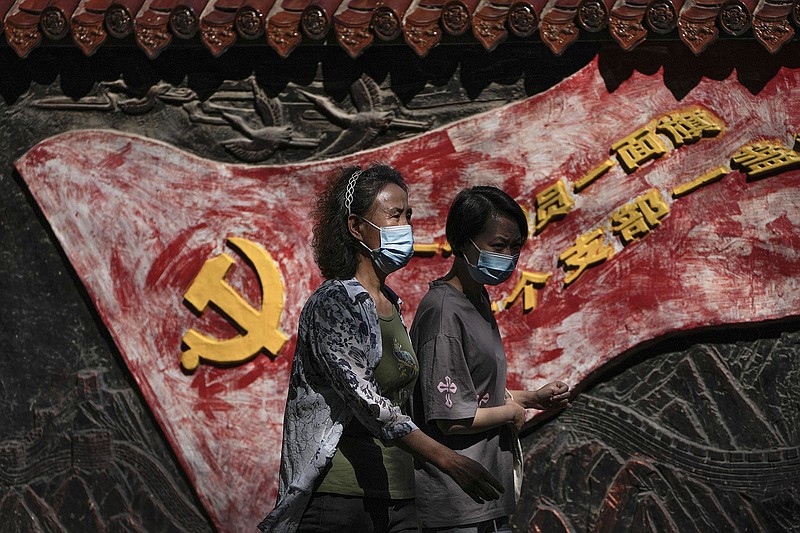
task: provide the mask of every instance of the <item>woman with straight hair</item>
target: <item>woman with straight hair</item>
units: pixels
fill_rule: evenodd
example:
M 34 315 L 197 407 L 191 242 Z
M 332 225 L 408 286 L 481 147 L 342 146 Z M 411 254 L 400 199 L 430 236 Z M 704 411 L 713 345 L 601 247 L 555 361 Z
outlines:
M 453 451 L 420 431 L 408 415 L 408 401 L 417 379 L 419 365 L 402 319 L 400 298 L 384 284 L 388 275 L 407 264 L 414 252 L 407 184 L 396 169 L 380 163 L 362 169 L 355 167 L 341 169 L 320 193 L 314 212 L 313 247 L 315 260 L 326 280 L 308 299 L 301 313 L 285 412 L 278 500 L 275 507 L 258 526 L 262 531 L 289 532 L 342 532 L 357 533 L 417 531 L 412 454 L 447 476 L 464 496 L 477 502 L 494 500 L 504 488 L 480 464 Z
M 528 237 L 527 218 L 518 204 L 507 194 L 496 187 L 478 186 L 461 191 L 455 198 L 447 216 L 446 237 L 453 250 L 454 262 L 447 275 L 432 282 L 416 313 L 410 335 L 420 364 L 420 373 L 413 401 L 414 421 L 427 433 L 439 442 L 480 463 L 507 488 L 515 487 L 515 477 L 521 476 L 519 443 L 516 434 L 526 421 L 526 408 L 551 409 L 567 406 L 570 387 L 559 381 L 549 383 L 535 391 L 507 391 L 506 386 L 506 355 L 485 285 L 496 285 L 508 279 L 515 270 L 520 252 Z M 508 490 L 495 500 L 479 502 L 464 496 L 447 477 L 426 463 L 418 463 L 416 472 L 417 512 L 423 532 L 471 533 L 510 532 L 509 517 L 516 508 L 516 490 Z

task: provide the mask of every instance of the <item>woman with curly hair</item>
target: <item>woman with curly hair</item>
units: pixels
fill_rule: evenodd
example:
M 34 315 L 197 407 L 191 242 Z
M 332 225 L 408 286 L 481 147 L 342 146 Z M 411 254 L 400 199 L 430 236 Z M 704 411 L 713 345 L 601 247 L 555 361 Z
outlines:
M 375 164 L 365 169 L 344 168 L 330 181 L 316 202 L 313 237 L 314 258 L 326 280 L 308 299 L 301 313 L 285 412 L 278 504 L 258 526 L 262 531 L 301 532 L 351 531 L 355 533 L 417 531 L 412 453 L 448 476 L 466 495 L 477 502 L 494 500 L 504 488 L 478 463 L 455 452 L 427 436 L 409 419 L 407 402 L 418 376 L 418 364 L 400 312 L 401 301 L 385 284 L 386 276 L 406 265 L 414 253 L 407 185 L 398 171 L 388 165 Z

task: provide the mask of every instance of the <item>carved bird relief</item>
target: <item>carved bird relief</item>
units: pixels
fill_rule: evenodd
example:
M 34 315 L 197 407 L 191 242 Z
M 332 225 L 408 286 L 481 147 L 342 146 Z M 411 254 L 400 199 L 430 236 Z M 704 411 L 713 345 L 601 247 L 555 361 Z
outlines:
M 269 98 L 254 79 L 250 78 L 254 101 L 254 107 L 264 126 L 260 128 L 253 128 L 243 116 L 225 111 L 220 112 L 222 116 L 234 130 L 243 134 L 247 137 L 222 141 L 223 146 L 231 153 L 242 161 L 251 162 L 258 162 L 266 160 L 278 149 L 291 147 L 296 148 L 316 148 L 319 144 L 319 140 L 310 138 L 294 137 L 291 126 L 282 126 L 281 103 L 275 98 Z
M 373 140 L 388 129 L 398 129 L 410 131 L 424 131 L 430 127 L 430 123 L 397 118 L 392 110 L 380 110 L 384 101 L 380 88 L 375 81 L 365 75 L 363 75 L 351 85 L 350 96 L 356 112 L 352 113 L 345 111 L 329 98 L 298 89 L 301 94 L 323 115 L 332 123 L 344 130 L 333 142 L 317 155 L 321 157 L 330 157 L 348 154 L 372 147 Z
M 192 89 L 175 87 L 165 82 L 159 82 L 148 88 L 144 95 L 139 96 L 136 91 L 130 88 L 122 79 L 108 82 L 99 82 L 98 87 L 98 94 L 81 98 L 76 100 L 66 96 L 48 97 L 40 99 L 34 102 L 35 106 L 40 108 L 79 111 L 113 111 L 118 110 L 131 115 L 138 115 L 146 113 L 153 109 L 158 101 L 173 105 L 182 105 L 197 100 L 197 95 Z

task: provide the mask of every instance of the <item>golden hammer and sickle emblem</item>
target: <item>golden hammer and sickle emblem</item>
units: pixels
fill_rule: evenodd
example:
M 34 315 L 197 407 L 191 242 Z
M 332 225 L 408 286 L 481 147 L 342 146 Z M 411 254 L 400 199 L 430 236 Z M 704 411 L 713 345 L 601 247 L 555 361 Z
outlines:
M 189 329 L 181 340 L 186 347 L 181 359 L 181 364 L 187 370 L 192 371 L 196 369 L 201 359 L 217 363 L 230 364 L 246 361 L 264 349 L 275 356 L 289 338 L 278 328 L 283 307 L 283 285 L 278 267 L 270 255 L 263 247 L 246 239 L 230 237 L 227 243 L 241 252 L 254 268 L 259 280 L 262 296 L 261 310 L 256 310 L 238 294 L 236 290 L 224 280 L 235 260 L 224 253 L 207 260 L 184 295 L 184 299 L 199 312 L 203 312 L 212 303 L 241 330 L 245 333 L 229 339 L 220 340 L 206 336 L 193 329 Z

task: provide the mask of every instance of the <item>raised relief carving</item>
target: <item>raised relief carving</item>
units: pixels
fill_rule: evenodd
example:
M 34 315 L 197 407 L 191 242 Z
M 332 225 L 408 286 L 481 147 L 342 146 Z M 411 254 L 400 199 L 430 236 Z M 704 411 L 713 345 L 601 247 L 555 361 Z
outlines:
M 185 349 L 181 357 L 181 366 L 191 372 L 197 368 L 201 360 L 212 363 L 230 365 L 247 361 L 264 351 L 276 356 L 289 337 L 280 330 L 280 317 L 283 310 L 284 288 L 277 264 L 262 246 L 246 239 L 232 237 L 227 240 L 229 245 L 240 252 L 253 268 L 258 279 L 263 300 L 259 309 L 255 309 L 224 279 L 235 262 L 230 256 L 223 253 L 206 261 L 184 295 L 184 299 L 197 313 L 202 313 L 212 305 L 233 322 L 242 334 L 223 340 L 210 337 L 192 328 L 181 338 Z
M 220 111 L 221 115 L 233 130 L 246 136 L 241 138 L 223 141 L 223 146 L 240 160 L 253 163 L 268 160 L 276 150 L 288 148 L 316 148 L 320 142 L 316 139 L 304 138 L 294 136 L 292 127 L 284 124 L 283 115 L 280 101 L 276 98 L 269 98 L 260 87 L 255 79 L 249 80 L 253 95 L 254 109 L 246 114 L 236 113 L 228 111 Z M 257 127 L 253 126 L 252 115 L 256 115 L 261 124 Z
M 449 2 L 442 11 L 441 19 L 444 29 L 449 33 L 453 35 L 460 35 L 466 32 L 470 24 L 470 14 L 465 5 L 459 2 Z
M 238 33 L 245 39 L 255 39 L 262 35 L 265 31 L 264 18 L 261 12 L 250 6 L 242 6 L 237 12 L 235 20 L 235 26 Z
M 233 23 L 222 25 L 216 25 L 201 23 L 200 33 L 203 41 L 215 57 L 219 56 L 236 41 L 236 33 L 233 28 Z
M 180 476 L 178 464 L 166 469 L 171 460 L 165 444 L 154 429 L 148 410 L 130 389 L 109 386 L 105 383 L 106 369 L 92 368 L 79 371 L 74 388 L 54 405 L 33 407 L 34 427 L 23 439 L 0 441 L 0 506 L 3 510 L 4 531 L 188 531 L 210 533 L 214 530 L 185 484 L 175 482 Z
M 63 11 L 51 5 L 42 12 L 40 23 L 43 33 L 49 38 L 55 40 L 59 40 L 66 36 L 69 32 L 69 23 Z
M 187 6 L 179 6 L 172 10 L 169 21 L 170 28 L 177 37 L 184 39 L 189 39 L 197 33 L 199 25 L 198 19 L 194 12 Z
M 771 53 L 775 53 L 787 42 L 792 39 L 795 33 L 788 20 L 766 20 L 759 17 L 754 17 L 752 24 L 755 36 L 767 49 Z
M 738 2 L 729 2 L 722 6 L 719 16 L 720 24 L 725 31 L 730 34 L 736 36 L 740 36 L 750 29 L 751 25 L 751 15 L 744 5 Z
M 118 5 L 112 5 L 107 11 L 105 17 L 105 24 L 109 34 L 116 38 L 124 38 L 130 34 L 134 27 L 134 22 L 130 12 L 122 6 Z
M 278 53 L 281 57 L 286 58 L 296 46 L 300 43 L 302 36 L 297 25 L 281 25 L 275 24 L 274 17 L 267 23 L 267 38 L 268 42 Z
M 314 40 L 319 40 L 325 38 L 329 31 L 330 27 L 330 22 L 324 10 L 319 6 L 312 5 L 306 8 L 303 12 L 301 19 L 301 27 L 306 36 Z
M 797 518 L 796 473 L 800 467 L 800 449 L 792 417 L 796 410 L 798 376 L 790 373 L 766 391 L 757 387 L 763 375 L 783 375 L 782 368 L 797 368 L 799 335 L 793 322 L 783 334 L 735 327 L 693 340 L 683 348 L 665 342 L 637 354 L 637 361 L 578 395 L 571 408 L 523 438 L 523 446 L 528 452 L 520 502 L 512 519 L 512 528 L 522 531 L 718 531 L 733 523 L 736 531 L 792 531 Z M 578 498 L 570 491 L 577 486 L 586 488 Z M 564 471 L 577 474 L 564 478 Z
M 508 18 L 509 27 L 514 34 L 520 37 L 528 37 L 534 34 L 538 27 L 539 21 L 539 16 L 530 3 L 526 2 L 516 2 L 510 7 Z
M 609 17 L 609 29 L 611 34 L 624 50 L 630 50 L 646 39 L 647 31 L 641 23 L 641 18 L 637 19 L 628 19 L 622 18 L 614 14 Z
M 381 40 L 388 41 L 394 40 L 400 35 L 402 28 L 399 20 L 395 12 L 388 7 L 382 6 L 377 9 L 372 18 L 372 27 L 376 34 Z
M 656 33 L 661 34 L 666 34 L 672 32 L 678 24 L 678 17 L 676 13 L 675 8 L 672 3 L 666 0 L 655 0 L 648 8 L 646 12 L 646 19 L 650 28 Z
M 136 41 L 152 60 L 157 56 L 161 50 L 168 45 L 171 40 L 171 34 L 164 28 L 152 28 L 142 27 L 136 32 Z
M 544 19 L 540 25 L 540 34 L 542 39 L 548 46 L 554 54 L 561 55 L 567 47 L 575 41 L 579 35 L 578 27 L 572 22 L 551 22 Z
M 89 56 L 103 43 L 107 36 L 106 30 L 104 31 L 101 19 L 95 23 L 89 24 L 83 24 L 73 20 L 72 27 L 73 39 L 85 55 Z
M 586 0 L 580 4 L 578 11 L 578 21 L 582 28 L 591 32 L 597 32 L 606 27 L 608 19 L 608 11 L 604 2 L 600 0 Z
M 370 146 L 376 138 L 390 128 L 418 132 L 425 131 L 431 125 L 425 122 L 401 119 L 396 117 L 393 111 L 381 109 L 384 100 L 380 87 L 369 77 L 364 75 L 351 85 L 350 97 L 356 112 L 351 112 L 340 107 L 328 97 L 298 89 L 298 92 L 314 105 L 320 116 L 344 130 L 317 156 L 332 157 L 357 152 Z

